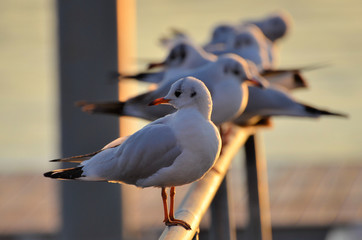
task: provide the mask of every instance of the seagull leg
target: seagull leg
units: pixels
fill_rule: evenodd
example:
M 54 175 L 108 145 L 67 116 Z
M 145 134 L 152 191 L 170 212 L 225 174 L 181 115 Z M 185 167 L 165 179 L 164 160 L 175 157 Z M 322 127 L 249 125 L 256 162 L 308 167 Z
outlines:
M 170 190 L 170 208 L 169 217 L 171 221 L 174 221 L 175 220 L 174 213 L 174 201 L 176 190 L 175 192 L 175 187 L 171 187 Z
M 163 203 L 164 211 L 164 218 L 163 222 L 166 223 L 170 221 L 169 218 L 168 213 L 167 198 L 166 188 L 164 187 L 162 187 L 161 192 L 162 199 Z
M 167 217 L 167 212 L 165 212 L 165 219 L 164 221 L 167 226 L 174 226 L 179 225 L 183 226 L 186 230 L 191 230 L 191 228 L 189 224 L 184 221 L 179 219 L 175 219 L 174 214 L 174 201 L 176 190 L 175 192 L 175 187 L 171 187 L 170 190 L 170 211 Z M 162 196 L 166 195 L 166 198 L 163 197 L 164 203 L 166 202 L 166 207 L 164 206 L 164 210 L 167 210 L 167 194 L 163 187 L 163 191 Z

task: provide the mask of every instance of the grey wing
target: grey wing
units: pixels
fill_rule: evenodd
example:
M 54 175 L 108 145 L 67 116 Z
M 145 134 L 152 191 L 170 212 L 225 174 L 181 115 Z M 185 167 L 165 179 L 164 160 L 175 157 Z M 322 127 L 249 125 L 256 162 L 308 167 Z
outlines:
M 182 150 L 178 144 L 175 136 L 171 128 L 163 124 L 150 124 L 127 139 L 117 151 L 116 155 L 120 157 L 121 161 L 119 166 L 120 172 L 119 180 L 126 183 L 135 184 L 137 180 L 146 178 L 154 174 L 161 169 L 172 165 L 177 157 L 181 154 Z

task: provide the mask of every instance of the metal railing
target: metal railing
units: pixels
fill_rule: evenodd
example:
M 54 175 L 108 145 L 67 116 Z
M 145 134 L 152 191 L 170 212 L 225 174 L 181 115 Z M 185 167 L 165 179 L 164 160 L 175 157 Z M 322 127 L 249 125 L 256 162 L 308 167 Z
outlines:
M 176 217 L 184 220 L 191 225 L 192 230 L 187 230 L 180 226 L 165 227 L 163 232 L 159 239 L 169 240 L 170 239 L 193 239 L 199 229 L 199 225 L 202 218 L 211 204 L 212 217 L 210 229 L 211 230 L 210 239 L 236 239 L 236 229 L 233 223 L 233 219 L 230 219 L 228 212 L 227 180 L 226 175 L 231 162 L 240 147 L 244 145 L 246 150 L 246 162 L 249 202 L 249 212 L 250 220 L 245 232 L 246 239 L 256 239 L 271 240 L 271 230 L 269 208 L 268 191 L 265 159 L 260 154 L 255 143 L 255 129 L 251 128 L 236 128 L 235 134 L 227 145 L 223 147 L 222 153 L 212 170 L 207 173 L 203 179 L 192 184 L 181 204 L 176 212 Z

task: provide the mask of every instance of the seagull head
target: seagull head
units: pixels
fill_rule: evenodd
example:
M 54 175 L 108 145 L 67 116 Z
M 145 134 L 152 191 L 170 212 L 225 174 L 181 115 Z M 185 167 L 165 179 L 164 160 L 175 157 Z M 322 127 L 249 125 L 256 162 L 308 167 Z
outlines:
M 165 97 L 159 98 L 150 103 L 150 105 L 166 104 L 170 104 L 177 109 L 188 108 L 197 108 L 206 118 L 210 119 L 212 107 L 212 101 L 211 96 L 209 91 L 203 82 L 198 79 L 194 77 L 189 76 L 178 80 L 172 85 L 168 93 Z
M 234 35 L 236 30 L 235 27 L 229 24 L 222 24 L 215 27 L 212 34 L 212 38 L 210 42 L 210 44 L 215 44 L 226 43 L 227 40 Z
M 204 46 L 204 49 L 209 52 L 216 52 L 225 50 L 226 44 L 231 40 L 229 39 L 233 39 L 236 33 L 237 29 L 233 26 L 230 24 L 221 24 L 217 26 L 216 26 L 212 32 L 212 36 L 210 41 Z
M 247 61 L 241 57 L 235 54 L 227 54 L 220 56 L 218 59 L 219 67 L 222 72 L 222 74 L 221 81 L 225 81 L 225 79 L 233 79 L 241 83 L 248 83 L 248 84 L 263 88 L 264 86 L 263 82 L 259 79 L 255 72 L 250 71 L 250 69 L 249 65 Z
M 252 24 L 250 24 L 241 28 L 239 32 L 235 36 L 229 43 L 230 47 L 232 48 L 241 50 L 242 49 L 247 49 L 254 48 L 259 49 L 261 44 L 262 44 L 265 37 L 260 29 L 256 26 Z
M 258 26 L 262 31 L 267 38 L 273 42 L 285 36 L 289 30 L 291 25 L 291 18 L 289 14 L 285 12 L 281 11 L 274 13 L 264 19 L 259 21 L 255 21 L 254 24 Z
M 175 44 L 171 49 L 165 60 L 161 62 L 153 63 L 149 64 L 148 69 L 152 69 L 156 67 L 167 67 L 165 68 L 179 67 L 182 65 L 185 60 L 187 56 L 187 53 L 186 44 L 181 42 L 182 43 Z
M 196 45 L 189 41 L 183 41 L 173 47 L 165 61 L 165 65 L 169 68 L 180 69 L 189 69 L 198 67 L 202 65 L 207 61 L 216 58 L 213 54 L 208 53 L 200 47 Z
M 269 40 L 267 39 L 259 28 L 253 24 L 249 24 L 244 26 L 240 29 L 238 34 L 228 43 L 228 47 L 231 51 L 244 58 L 252 61 L 259 66 L 266 68 L 269 68 L 270 62 L 268 56 L 268 44 Z

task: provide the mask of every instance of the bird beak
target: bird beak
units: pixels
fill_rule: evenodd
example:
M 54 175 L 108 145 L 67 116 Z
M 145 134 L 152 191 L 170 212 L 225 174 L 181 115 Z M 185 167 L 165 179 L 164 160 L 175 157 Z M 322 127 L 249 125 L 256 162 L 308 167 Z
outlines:
M 265 86 L 260 80 L 254 79 L 248 79 L 244 82 L 250 83 L 248 84 L 254 86 L 261 88 L 265 88 Z
M 150 70 L 157 67 L 164 67 L 165 65 L 165 61 L 162 62 L 150 63 L 149 62 L 147 69 L 148 70 Z
M 171 99 L 167 99 L 163 97 L 162 98 L 158 98 L 153 101 L 150 103 L 149 102 L 149 106 L 151 106 L 156 105 L 169 103 Z

